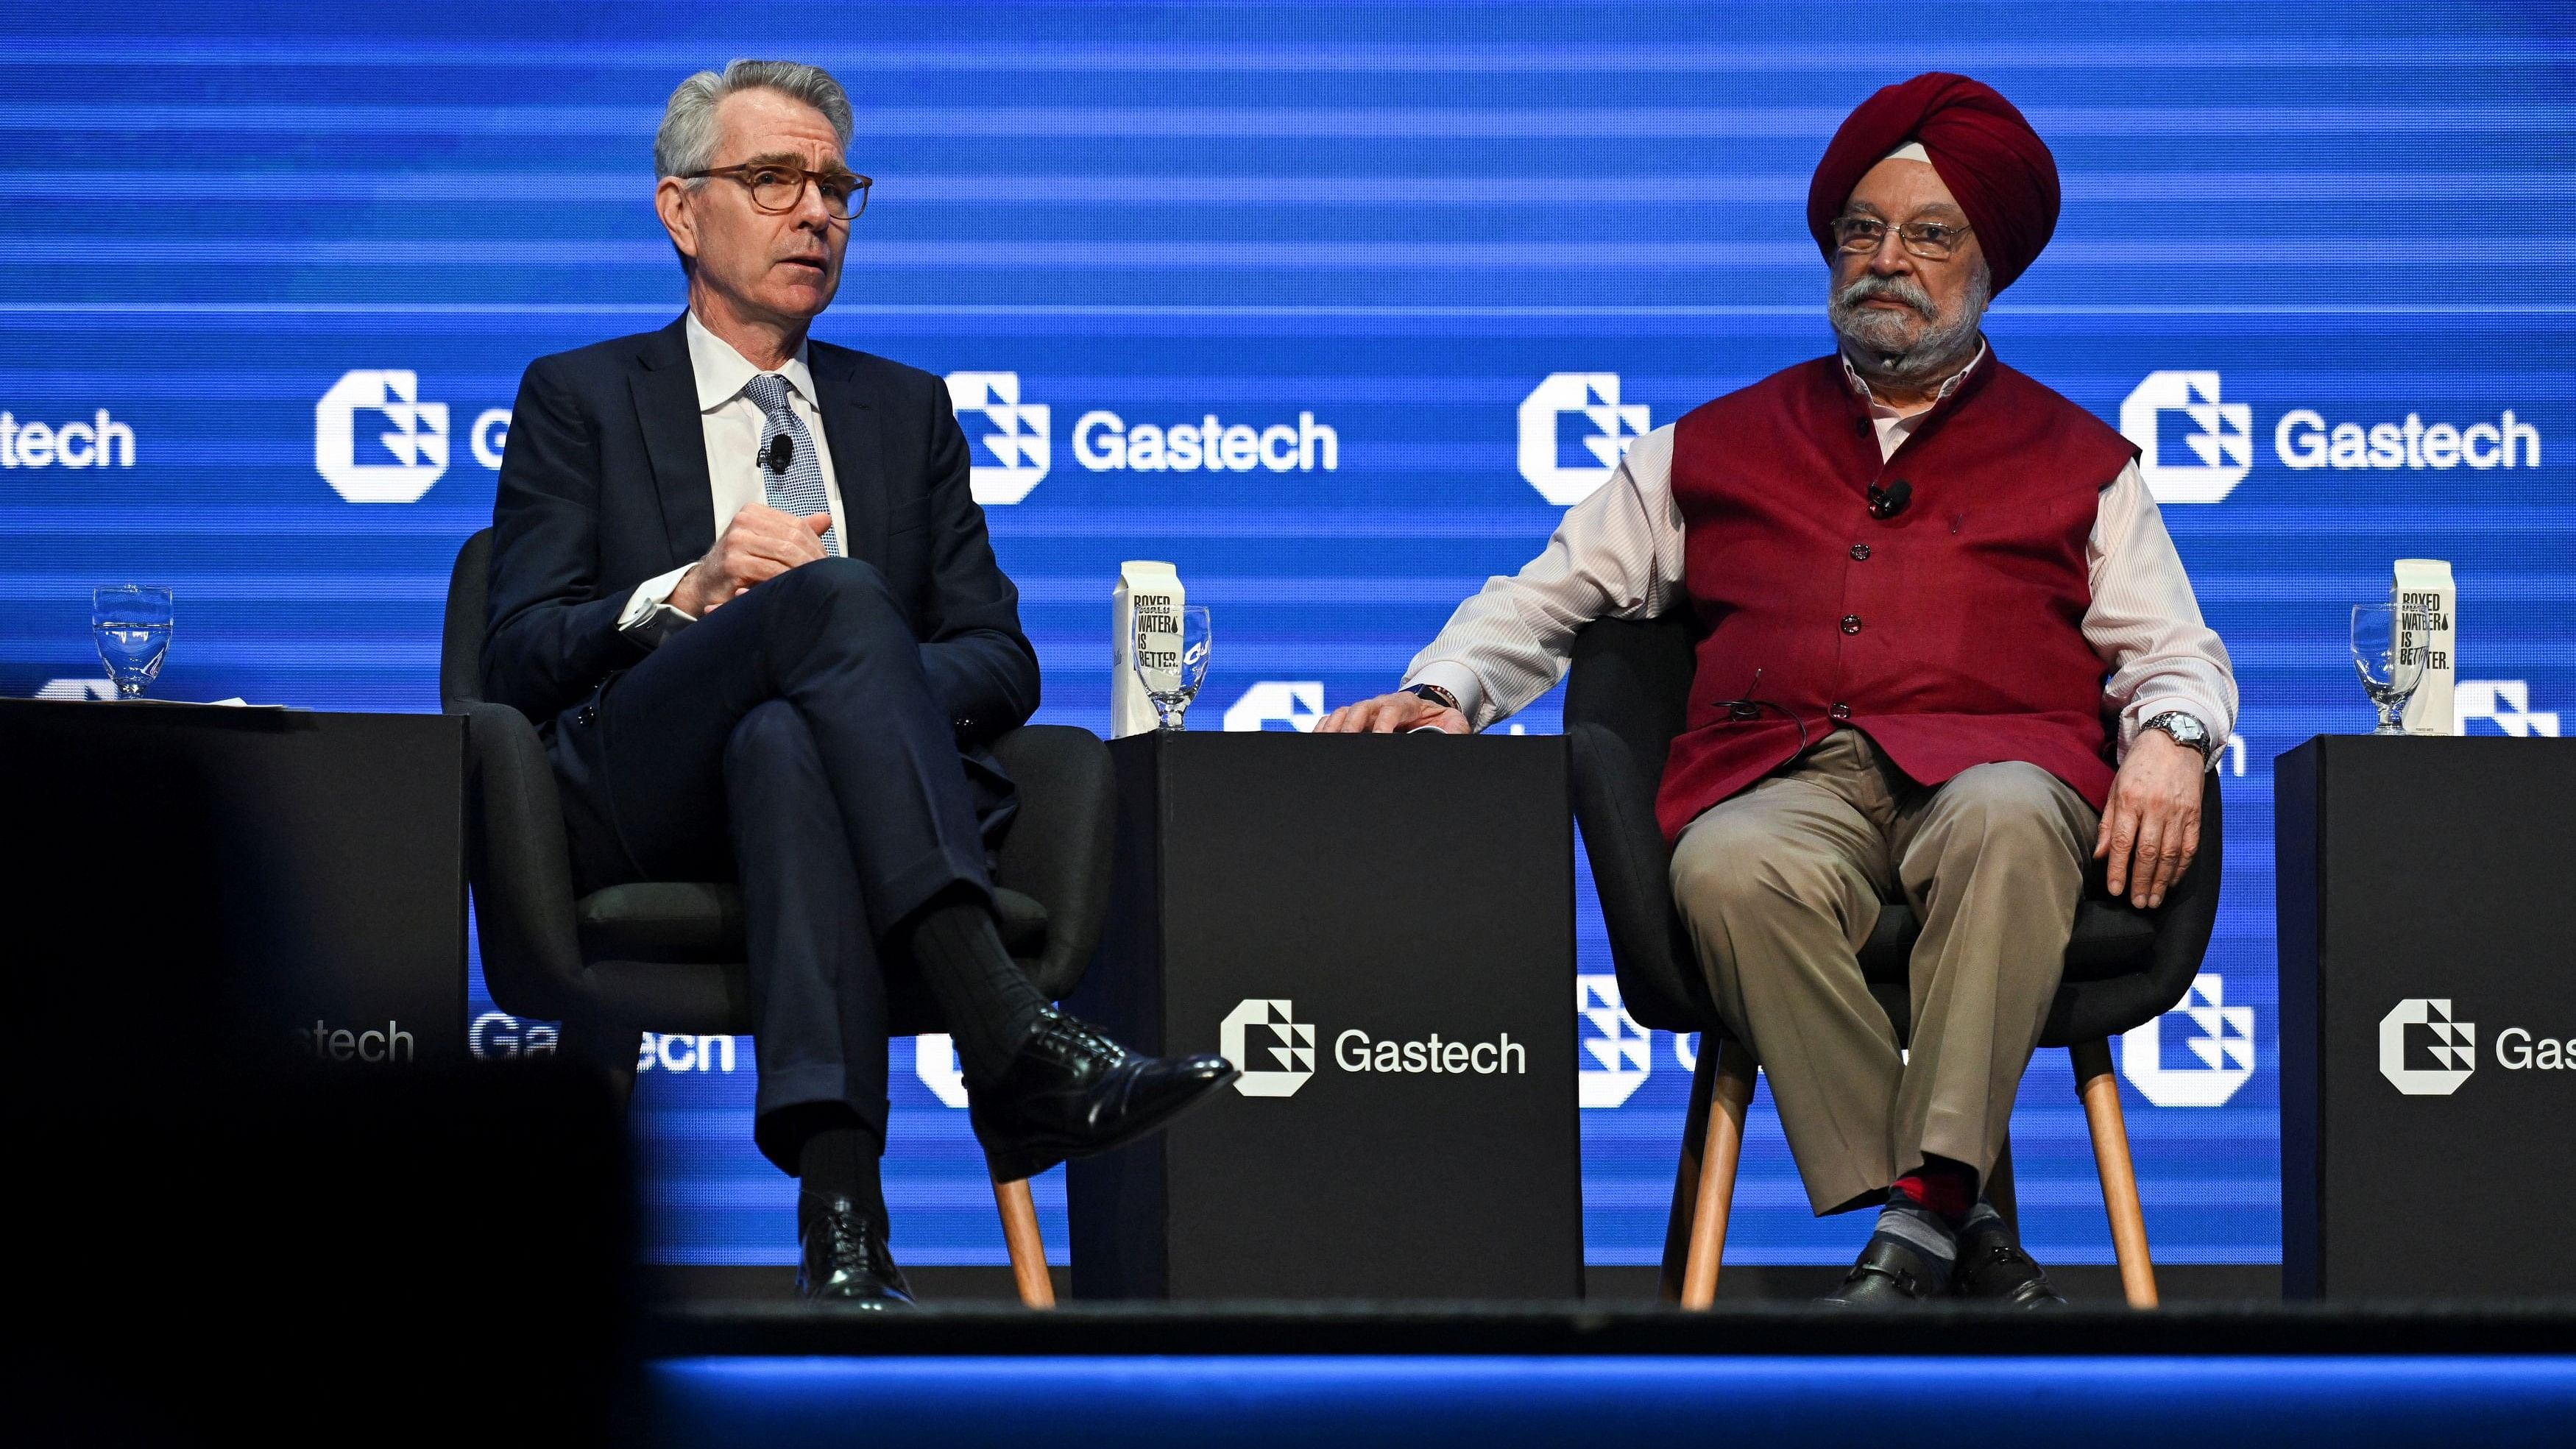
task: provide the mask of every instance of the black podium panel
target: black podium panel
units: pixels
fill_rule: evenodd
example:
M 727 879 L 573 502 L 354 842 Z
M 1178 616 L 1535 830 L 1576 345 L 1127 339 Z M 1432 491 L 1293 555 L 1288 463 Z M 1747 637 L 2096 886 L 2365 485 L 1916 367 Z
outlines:
M 1150 1143 L 1068 1167 L 1074 1294 L 1085 1297 L 1575 1297 L 1582 1286 L 1570 816 L 1562 738 L 1189 733 L 1113 741 L 1121 796 L 1116 908 L 1107 941 L 1072 1008 L 1148 1051 L 1223 1051 L 1247 1070 L 1242 1081 Z
M 2576 1294 L 2576 1261 L 2555 1247 L 2565 1236 L 2569 1125 L 2576 1120 L 2576 740 L 2328 736 L 2311 739 L 2275 763 L 2281 1014 L 2284 1288 L 2290 1297 Z
M 79 1022 L 99 1046 L 239 1062 L 275 1052 L 333 1063 L 465 1060 L 463 720 L 457 716 L 349 714 L 201 706 L 11 700 L 0 702 L 0 805 L 35 845 L 7 873 L 9 929 L 32 948 L 14 964 L 12 992 L 23 1008 Z

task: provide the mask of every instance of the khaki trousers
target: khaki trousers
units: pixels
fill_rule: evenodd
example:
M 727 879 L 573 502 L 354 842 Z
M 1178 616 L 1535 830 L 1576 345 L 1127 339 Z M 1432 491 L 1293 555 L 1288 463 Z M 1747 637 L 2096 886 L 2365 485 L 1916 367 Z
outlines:
M 1842 727 L 1781 771 L 1701 814 L 1680 836 L 1670 882 L 1721 1011 L 1758 1055 L 1815 1212 L 1862 1206 L 1932 1153 L 1990 1171 L 2002 1144 L 2016 1091 L 2056 991 L 2099 817 L 2074 790 L 2032 764 L 1982 764 L 1935 788 L 1909 780 L 1860 731 Z M 1890 1020 L 1868 991 L 1857 958 L 1888 898 L 1901 891 L 1923 925 L 1910 968 L 1911 1054 L 1902 1055 Z

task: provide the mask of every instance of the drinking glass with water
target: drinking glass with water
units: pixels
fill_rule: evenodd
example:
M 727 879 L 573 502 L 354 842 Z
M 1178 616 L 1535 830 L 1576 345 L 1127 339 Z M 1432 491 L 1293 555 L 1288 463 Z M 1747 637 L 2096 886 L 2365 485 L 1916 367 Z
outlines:
M 157 676 L 165 660 L 173 633 L 173 595 L 169 587 L 122 585 L 96 588 L 93 600 L 93 632 L 95 644 L 121 699 L 137 699 Z

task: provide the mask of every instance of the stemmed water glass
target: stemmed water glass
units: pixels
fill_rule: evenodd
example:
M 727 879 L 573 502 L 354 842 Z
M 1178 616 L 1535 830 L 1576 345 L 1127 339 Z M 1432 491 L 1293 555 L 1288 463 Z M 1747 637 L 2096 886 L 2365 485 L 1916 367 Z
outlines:
M 1147 696 L 1156 709 L 1161 732 L 1182 732 L 1186 709 L 1205 680 L 1212 642 L 1210 615 L 1205 606 L 1185 606 L 1176 611 L 1140 611 L 1135 615 L 1134 666 Z
M 122 699 L 137 699 L 157 676 L 165 660 L 173 633 L 173 594 L 168 587 L 123 585 L 96 588 L 93 598 L 93 638 L 99 654 Z
M 2379 712 L 2374 735 L 2401 735 L 2406 732 L 2399 717 L 2424 676 L 2430 632 L 2429 614 L 2419 606 L 2402 607 L 2393 603 L 2372 603 L 2352 607 L 2350 636 L 2352 656 L 2360 680 Z

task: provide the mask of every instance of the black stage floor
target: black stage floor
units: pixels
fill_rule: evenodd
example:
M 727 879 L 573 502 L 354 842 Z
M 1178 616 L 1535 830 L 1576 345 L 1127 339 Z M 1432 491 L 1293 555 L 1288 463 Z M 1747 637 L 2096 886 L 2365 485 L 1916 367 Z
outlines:
M 991 1303 L 954 1304 L 894 1315 L 750 1300 L 664 1304 L 650 1316 L 648 1352 L 658 1357 L 847 1355 L 852 1356 L 1597 1355 L 1844 1356 L 2520 1356 L 2576 1353 L 2576 1300 L 2518 1304 L 2175 1304 L 2150 1312 L 2083 1304 L 2043 1315 L 1950 1304 L 1897 1313 L 1851 1313 L 1802 1304 L 1726 1303 L 1704 1314 L 1632 1304 L 1331 1302 L 1147 1304 L 1069 1304 L 1047 1313 Z

